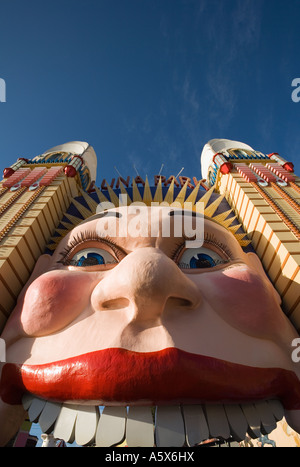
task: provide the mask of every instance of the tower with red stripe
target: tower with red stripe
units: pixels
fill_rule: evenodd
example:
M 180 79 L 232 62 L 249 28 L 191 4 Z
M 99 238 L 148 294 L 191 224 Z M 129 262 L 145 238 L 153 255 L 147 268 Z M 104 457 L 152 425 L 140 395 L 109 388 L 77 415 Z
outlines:
M 281 296 L 283 309 L 299 332 L 300 329 L 300 179 L 294 172 L 294 165 L 289 159 L 276 153 L 265 154 L 242 142 L 223 139 L 215 139 L 210 141 L 204 146 L 201 157 L 202 176 L 209 187 L 214 186 L 216 191 L 224 195 L 251 241 L 252 247 L 261 260 L 266 272 Z

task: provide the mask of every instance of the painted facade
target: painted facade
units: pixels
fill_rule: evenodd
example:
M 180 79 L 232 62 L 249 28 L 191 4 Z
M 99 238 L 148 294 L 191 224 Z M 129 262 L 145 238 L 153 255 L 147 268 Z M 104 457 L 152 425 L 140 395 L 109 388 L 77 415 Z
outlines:
M 156 176 L 153 183 L 138 177 L 102 182 L 99 189 L 96 182 L 97 160 L 94 150 L 87 143 L 73 142 L 58 146 L 30 160 L 22 158 L 6 169 L 0 187 L 0 327 L 6 347 L 5 362 L 1 363 L 0 441 L 3 446 L 15 435 L 26 417 L 39 423 L 43 431 L 67 442 L 75 441 L 81 445 L 113 446 L 124 442 L 131 446 L 194 446 L 212 438 L 242 442 L 247 437 L 262 444 L 280 429 L 285 435 L 276 444 L 291 442 L 291 432 L 297 445 L 299 441 L 300 378 L 298 357 L 300 318 L 300 216 L 299 212 L 300 180 L 293 172 L 293 165 L 276 153 L 265 155 L 242 143 L 226 140 L 211 140 L 203 149 L 201 158 L 202 180 L 191 177 Z

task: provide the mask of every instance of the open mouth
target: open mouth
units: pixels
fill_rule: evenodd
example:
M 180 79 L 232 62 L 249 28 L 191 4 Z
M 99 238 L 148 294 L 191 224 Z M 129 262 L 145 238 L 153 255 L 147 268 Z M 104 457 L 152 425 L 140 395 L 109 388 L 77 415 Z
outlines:
M 87 445 L 95 442 L 97 446 L 112 446 L 120 444 L 126 437 L 127 446 L 194 446 L 209 438 L 219 438 L 239 441 L 244 440 L 247 432 L 253 439 L 276 429 L 276 424 L 284 415 L 284 409 L 299 409 L 300 382 L 293 372 L 279 368 L 260 368 L 241 365 L 187 352 L 174 348 L 168 348 L 157 352 L 141 353 L 119 348 L 110 348 L 47 364 L 37 365 L 25 365 L 5 364 L 2 374 L 2 399 L 11 404 L 19 404 L 22 399 L 31 421 L 38 421 L 43 431 L 49 433 L 54 429 L 54 436 L 69 442 L 75 439 L 78 445 Z
M 200 444 L 209 439 L 217 439 L 235 441 L 241 441 L 245 439 L 247 434 L 254 439 L 272 432 L 276 427 L 277 422 L 284 417 L 284 409 L 278 400 L 261 401 L 251 404 L 211 404 L 151 407 L 147 406 L 108 406 L 102 407 L 86 405 L 56 403 L 37 398 L 27 393 L 23 398 L 23 406 L 27 410 L 30 421 L 39 423 L 43 433 L 53 433 L 54 437 L 71 443 L 75 441 L 79 446 L 94 445 L 101 447 L 108 447 L 120 445 L 125 439 L 127 447 L 173 447 L 194 446 Z

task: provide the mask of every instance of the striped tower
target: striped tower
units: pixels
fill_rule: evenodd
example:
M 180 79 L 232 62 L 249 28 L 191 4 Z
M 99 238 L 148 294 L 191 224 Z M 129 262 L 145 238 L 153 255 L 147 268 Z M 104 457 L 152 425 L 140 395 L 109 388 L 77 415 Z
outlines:
M 87 192 L 95 181 L 97 160 L 93 148 L 86 143 L 72 142 L 55 147 L 32 159 L 19 158 L 17 162 L 3 171 L 3 178 L 0 184 L 0 326 L 0 333 L 16 302 L 18 295 L 30 276 L 37 259 L 44 251 L 60 221 L 63 214 L 68 208 L 73 198 L 79 195 L 80 190 Z
M 236 215 L 244 230 L 247 234 L 269 277 L 282 298 L 282 308 L 298 331 L 300 330 L 300 178 L 293 172 L 294 168 L 292 163 L 286 160 L 276 153 L 266 155 L 254 150 L 249 146 L 240 142 L 222 139 L 215 139 L 210 141 L 204 146 L 201 157 L 202 177 L 206 178 L 208 186 L 215 186 L 215 191 L 224 196 Z

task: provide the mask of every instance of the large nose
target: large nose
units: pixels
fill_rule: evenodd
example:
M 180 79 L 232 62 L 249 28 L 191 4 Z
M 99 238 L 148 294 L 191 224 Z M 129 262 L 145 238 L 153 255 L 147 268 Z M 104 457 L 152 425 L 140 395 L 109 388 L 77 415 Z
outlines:
M 125 308 L 129 308 L 132 312 L 132 320 L 154 320 L 160 317 L 167 306 L 172 306 L 177 309 L 193 309 L 199 304 L 201 297 L 198 287 L 184 274 L 174 262 L 158 249 L 150 247 L 144 247 L 136 250 L 129 254 L 96 285 L 91 298 L 93 307 L 96 311 Z

